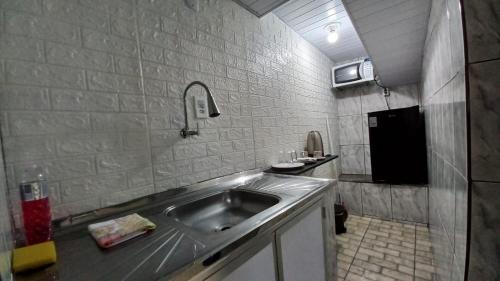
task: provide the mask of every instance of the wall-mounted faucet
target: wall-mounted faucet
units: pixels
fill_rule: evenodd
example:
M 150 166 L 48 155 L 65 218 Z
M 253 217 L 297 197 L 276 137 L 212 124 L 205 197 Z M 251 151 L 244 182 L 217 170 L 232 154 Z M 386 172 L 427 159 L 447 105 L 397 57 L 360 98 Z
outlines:
M 186 99 L 188 91 L 192 86 L 197 85 L 201 86 L 205 91 L 207 95 L 208 105 L 208 109 L 209 117 L 211 118 L 216 117 L 220 115 L 220 112 L 214 100 L 213 96 L 211 92 L 208 88 L 207 85 L 202 82 L 198 81 L 193 81 L 195 82 L 192 82 L 185 88 L 184 93 L 184 108 L 185 126 L 181 131 L 180 133 L 183 138 L 187 138 L 189 136 L 194 135 L 198 135 L 198 130 L 189 130 L 187 111 L 187 106 Z

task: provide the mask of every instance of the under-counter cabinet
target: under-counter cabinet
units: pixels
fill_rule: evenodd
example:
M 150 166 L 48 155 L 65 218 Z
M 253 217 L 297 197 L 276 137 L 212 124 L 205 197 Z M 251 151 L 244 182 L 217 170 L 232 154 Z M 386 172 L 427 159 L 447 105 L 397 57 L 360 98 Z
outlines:
M 267 240 L 262 241 L 232 261 L 207 279 L 207 281 L 217 281 L 221 280 L 228 281 L 302 281 L 306 280 L 315 281 L 325 281 L 326 277 L 325 268 L 324 219 L 322 213 L 322 208 L 321 204 L 317 203 L 306 209 L 286 223 L 278 228 Z
M 270 241 L 265 247 L 259 250 L 256 254 L 245 260 L 246 256 L 237 259 L 215 274 L 207 280 L 212 281 L 217 281 L 221 280 L 226 281 L 254 281 L 258 280 L 267 281 L 273 281 L 277 280 L 277 277 L 275 263 L 274 244 Z
M 276 231 L 277 250 L 279 261 L 279 273 L 283 281 L 302 281 L 306 280 L 317 281 L 324 281 L 326 276 L 325 271 L 325 246 L 323 232 L 323 223 L 322 208 L 318 206 L 310 209 L 299 215 L 299 217 L 288 223 Z

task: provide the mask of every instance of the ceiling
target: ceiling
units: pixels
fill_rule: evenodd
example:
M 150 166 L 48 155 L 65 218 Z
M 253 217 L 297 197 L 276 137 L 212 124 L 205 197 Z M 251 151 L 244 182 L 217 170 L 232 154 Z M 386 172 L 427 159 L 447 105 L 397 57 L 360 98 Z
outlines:
M 304 38 L 318 48 L 335 62 L 342 62 L 367 55 L 362 43 L 355 30 L 341 0 L 292 0 L 272 11 L 281 19 Z M 326 25 L 333 22 L 340 22 L 340 27 L 338 28 L 339 38 L 337 42 L 333 43 L 328 43 L 326 38 L 329 32 L 325 29 Z
M 371 56 L 377 74 L 385 86 L 393 86 L 417 82 L 420 80 L 423 51 L 430 7 L 430 0 L 292 0 L 272 11 L 303 37 L 318 48 L 335 62 L 342 62 L 365 56 Z M 332 44 L 328 43 L 326 39 L 328 33 L 324 25 L 335 21 L 341 22 L 338 41 Z
M 261 17 L 289 0 L 233 0 L 246 9 L 258 17 Z
M 418 82 L 420 79 L 424 44 L 427 30 L 427 25 L 431 2 L 430 0 L 344 0 L 344 4 L 363 43 L 373 61 L 377 73 L 385 86 L 392 86 Z

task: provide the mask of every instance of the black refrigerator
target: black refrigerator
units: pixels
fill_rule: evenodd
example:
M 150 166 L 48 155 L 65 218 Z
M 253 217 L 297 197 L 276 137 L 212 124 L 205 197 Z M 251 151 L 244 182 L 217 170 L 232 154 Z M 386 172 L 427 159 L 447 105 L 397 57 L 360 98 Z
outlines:
M 427 159 L 425 133 L 423 113 L 421 113 L 418 106 L 388 110 L 368 113 L 368 121 L 370 144 L 372 179 L 375 182 L 399 184 L 426 184 L 428 180 L 427 171 Z

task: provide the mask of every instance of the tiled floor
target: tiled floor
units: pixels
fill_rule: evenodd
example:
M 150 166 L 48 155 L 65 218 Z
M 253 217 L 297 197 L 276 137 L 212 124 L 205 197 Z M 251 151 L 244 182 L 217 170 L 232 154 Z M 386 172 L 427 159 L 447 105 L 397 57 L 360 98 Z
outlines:
M 397 280 L 408 281 L 416 281 L 433 280 L 434 267 L 432 265 L 431 243 L 428 229 L 425 225 L 401 223 L 351 215 L 346 222 L 347 232 L 337 236 L 338 277 L 338 281 L 356 281 L 360 280 L 391 281 Z

